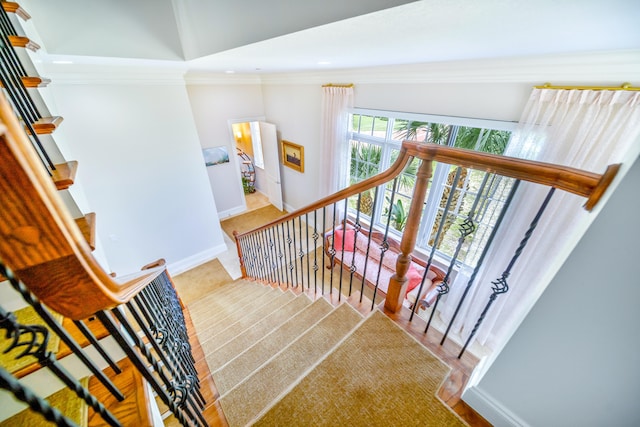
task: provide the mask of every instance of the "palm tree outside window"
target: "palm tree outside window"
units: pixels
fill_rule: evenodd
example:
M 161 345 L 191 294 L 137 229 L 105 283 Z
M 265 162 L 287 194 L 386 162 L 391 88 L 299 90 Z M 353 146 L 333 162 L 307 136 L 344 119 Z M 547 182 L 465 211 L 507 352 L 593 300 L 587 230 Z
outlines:
M 402 141 L 407 140 L 445 145 L 497 154 L 503 154 L 515 123 L 388 112 L 373 110 L 354 109 L 351 115 L 350 146 L 350 184 L 357 183 L 386 169 L 397 159 Z M 443 164 L 436 164 L 430 183 L 418 237 L 417 249 L 428 253 L 435 244 L 437 257 L 446 263 L 451 259 L 459 238 L 458 226 L 468 215 L 485 173 L 466 169 L 462 170 L 456 187 L 452 189 L 456 168 Z M 374 211 L 373 190 L 362 195 L 360 203 L 361 213 L 370 218 L 375 211 L 375 217 L 371 219 L 375 225 L 382 228 L 390 217 L 390 231 L 400 237 L 405 226 L 419 162 L 414 158 L 401 175 L 394 195 L 392 181 L 380 187 L 379 193 L 385 195 L 378 198 Z M 459 264 L 475 265 L 512 184 L 511 180 L 493 176 L 488 182 L 483 203 L 479 204 L 476 214 L 479 224 L 474 236 L 465 243 L 458 257 Z M 443 218 L 444 207 L 451 191 L 454 192 L 449 213 Z M 444 220 L 439 240 L 435 242 L 435 233 Z M 350 207 L 355 209 L 356 201 L 351 201 Z

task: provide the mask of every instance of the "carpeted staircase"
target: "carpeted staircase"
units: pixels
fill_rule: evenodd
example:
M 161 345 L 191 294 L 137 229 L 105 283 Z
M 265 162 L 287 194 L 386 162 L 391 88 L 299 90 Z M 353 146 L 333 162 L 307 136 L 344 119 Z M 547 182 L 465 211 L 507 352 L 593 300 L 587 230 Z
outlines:
M 308 296 L 243 280 L 239 280 L 223 286 L 188 306 L 195 328 L 220 395 L 220 403 L 230 426 L 257 425 L 332 425 L 367 426 L 380 425 L 452 426 L 467 425 L 436 397 L 437 391 L 450 369 L 378 310 L 364 317 L 345 302 L 335 307 L 324 297 L 313 301 Z

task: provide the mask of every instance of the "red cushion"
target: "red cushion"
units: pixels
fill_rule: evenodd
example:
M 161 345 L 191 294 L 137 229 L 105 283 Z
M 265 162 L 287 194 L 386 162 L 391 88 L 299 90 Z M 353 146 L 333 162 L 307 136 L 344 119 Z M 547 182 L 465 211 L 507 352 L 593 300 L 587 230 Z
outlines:
M 334 248 L 337 250 L 342 250 L 343 246 L 345 251 L 353 252 L 355 243 L 355 229 L 347 229 L 345 233 L 342 229 L 338 229 L 334 231 Z M 344 247 L 343 244 L 343 237 L 344 239 Z
M 416 270 L 415 265 L 411 264 L 407 273 L 406 276 L 408 280 L 407 293 L 418 287 L 422 280 L 423 275 Z

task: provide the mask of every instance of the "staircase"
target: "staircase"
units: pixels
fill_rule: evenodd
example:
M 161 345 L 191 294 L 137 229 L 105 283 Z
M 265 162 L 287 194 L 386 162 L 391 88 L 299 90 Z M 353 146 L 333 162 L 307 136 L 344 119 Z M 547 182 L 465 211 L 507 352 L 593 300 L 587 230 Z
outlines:
M 244 280 L 239 280 L 221 287 L 188 307 L 198 337 L 219 394 L 220 405 L 230 426 L 255 425 L 387 425 L 391 423 L 428 426 L 468 425 L 435 396 L 450 369 L 378 310 L 363 315 L 346 302 L 336 303 L 322 297 L 313 300 L 308 294 L 264 285 Z

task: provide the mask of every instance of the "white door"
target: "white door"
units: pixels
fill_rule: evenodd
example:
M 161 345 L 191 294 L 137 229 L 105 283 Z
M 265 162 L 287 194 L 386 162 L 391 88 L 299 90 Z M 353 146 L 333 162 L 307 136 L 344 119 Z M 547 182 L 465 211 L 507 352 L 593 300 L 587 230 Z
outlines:
M 278 148 L 278 143 L 276 129 L 274 124 L 263 122 L 259 122 L 260 136 L 262 147 L 264 163 L 264 169 L 267 181 L 267 195 L 271 204 L 275 205 L 279 210 L 283 210 L 283 205 L 281 184 L 280 177 L 280 158 Z

